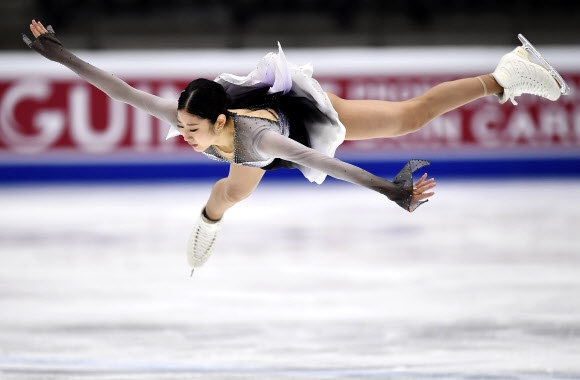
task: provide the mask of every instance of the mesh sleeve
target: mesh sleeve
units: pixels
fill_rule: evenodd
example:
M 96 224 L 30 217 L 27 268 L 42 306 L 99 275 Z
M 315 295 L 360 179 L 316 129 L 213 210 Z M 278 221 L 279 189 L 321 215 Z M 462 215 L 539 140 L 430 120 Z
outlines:
M 64 47 L 56 37 L 50 25 L 48 28 L 49 32 L 41 35 L 33 42 L 25 35 L 23 35 L 23 40 L 29 47 L 48 59 L 59 63 L 65 66 L 115 100 L 123 102 L 142 110 L 157 118 L 173 125 L 177 124 L 177 101 L 165 99 L 156 96 L 134 88 L 122 80 L 109 73 L 94 66 L 78 58 Z
M 377 176 L 358 167 L 335 158 L 326 156 L 295 141 L 270 131 L 266 131 L 259 136 L 256 142 L 256 147 L 263 155 L 275 158 L 279 158 L 322 171 L 335 178 L 359 185 L 380 193 L 396 203 L 408 212 L 414 210 L 421 202 L 411 203 L 413 192 L 413 185 L 412 172 L 430 163 L 423 160 L 411 160 L 398 174 L 393 182 Z

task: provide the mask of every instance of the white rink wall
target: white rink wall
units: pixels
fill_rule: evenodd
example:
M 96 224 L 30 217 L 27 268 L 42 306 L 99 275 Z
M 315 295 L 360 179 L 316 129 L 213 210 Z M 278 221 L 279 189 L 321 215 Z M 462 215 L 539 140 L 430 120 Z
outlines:
M 33 52 L 25 51 L 0 55 L 0 182 L 22 182 L 150 180 L 190 180 L 215 178 L 216 166 L 177 139 L 165 140 L 168 126 L 143 112 L 111 100 L 61 65 L 46 60 Z M 580 176 L 580 63 L 580 47 L 536 46 L 560 72 L 572 88 L 571 94 L 555 102 L 528 96 L 518 98 L 519 106 L 501 105 L 491 95 L 437 118 L 419 132 L 395 139 L 347 142 L 338 150 L 337 156 L 381 175 L 392 175 L 411 157 L 429 159 L 440 175 L 464 177 L 545 176 Z M 287 59 L 299 65 L 313 63 L 315 76 L 324 89 L 349 99 L 375 99 L 399 101 L 418 95 L 440 82 L 493 71 L 500 57 L 514 46 L 461 48 L 289 49 L 285 51 Z M 135 87 L 166 98 L 177 98 L 183 87 L 192 79 L 199 77 L 213 78 L 223 72 L 246 75 L 269 50 L 119 51 L 98 52 L 74 51 L 78 56 L 122 78 Z M 277 171 L 272 179 L 295 177 L 295 172 Z
M 493 71 L 500 57 L 514 48 L 514 46 L 502 46 L 486 47 L 424 47 L 360 49 L 350 48 L 292 49 L 283 49 L 287 59 L 298 65 L 313 63 L 316 76 L 335 75 L 434 74 L 479 74 Z M 127 79 L 134 77 L 145 78 L 149 77 L 162 78 L 184 77 L 193 79 L 199 76 L 216 76 L 223 72 L 244 75 L 255 67 L 258 60 L 269 52 L 277 52 L 278 48 L 274 43 L 271 49 L 193 50 L 157 50 L 106 51 L 100 52 L 79 50 L 72 52 L 85 60 L 114 74 Z M 0 54 L 0 78 L 23 78 L 28 76 L 58 78 L 74 78 L 75 74 L 55 63 L 50 63 L 45 59 L 33 52 L 24 51 Z M 560 47 L 556 46 L 536 46 L 550 63 L 564 73 L 577 72 L 580 68 L 580 45 Z

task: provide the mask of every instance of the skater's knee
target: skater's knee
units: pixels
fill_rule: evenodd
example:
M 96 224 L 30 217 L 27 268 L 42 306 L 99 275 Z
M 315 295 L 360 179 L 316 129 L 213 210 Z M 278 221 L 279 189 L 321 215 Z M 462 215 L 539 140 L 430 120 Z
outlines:
M 235 204 L 240 202 L 247 198 L 252 194 L 253 190 L 248 188 L 249 187 L 237 185 L 231 181 L 226 180 L 226 186 L 224 187 L 223 196 L 226 201 L 231 204 Z
M 434 117 L 428 106 L 428 102 L 421 98 L 415 98 L 400 103 L 400 106 L 398 112 L 398 118 L 400 122 L 401 134 L 408 134 L 419 130 L 424 126 Z

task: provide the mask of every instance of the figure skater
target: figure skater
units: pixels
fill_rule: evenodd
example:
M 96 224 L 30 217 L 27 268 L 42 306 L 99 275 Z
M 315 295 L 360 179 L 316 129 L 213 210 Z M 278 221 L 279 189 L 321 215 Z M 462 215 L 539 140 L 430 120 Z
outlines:
M 541 58 L 528 42 L 502 57 L 493 73 L 441 83 L 420 96 L 401 102 L 369 100 L 347 100 L 323 91 L 312 75 L 311 65 L 297 66 L 287 61 L 281 49 L 265 56 L 248 76 L 242 77 L 224 73 L 214 80 L 196 79 L 189 83 L 177 100 L 161 98 L 134 88 L 118 78 L 80 59 L 66 49 L 56 37 L 53 29 L 33 20 L 30 26 L 34 41 L 23 34 L 23 40 L 28 46 L 48 59 L 62 64 L 114 99 L 134 106 L 172 125 L 168 138 L 179 135 L 195 150 L 213 159 L 230 163 L 229 176 L 216 182 L 188 241 L 187 258 L 192 270 L 203 265 L 212 254 L 225 212 L 234 205 L 251 195 L 266 171 L 281 168 L 298 168 L 308 180 L 321 184 L 327 175 L 362 186 L 380 193 L 411 213 L 431 196 L 436 183 L 425 174 L 413 184 L 412 172 L 430 163 L 423 160 L 410 160 L 392 182 L 374 175 L 360 168 L 334 158 L 337 147 L 345 140 L 388 138 L 415 132 L 440 115 L 484 96 L 497 95 L 501 104 L 522 94 L 530 94 L 556 100 L 569 89 L 555 70 L 543 60 L 545 67 L 530 61 L 527 49 Z

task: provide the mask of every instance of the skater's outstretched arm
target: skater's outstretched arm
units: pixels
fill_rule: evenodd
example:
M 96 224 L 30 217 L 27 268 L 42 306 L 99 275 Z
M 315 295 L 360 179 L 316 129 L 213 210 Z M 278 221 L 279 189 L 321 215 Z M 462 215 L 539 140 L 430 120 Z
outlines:
M 256 147 L 260 153 L 267 157 L 276 157 L 324 172 L 335 178 L 356 184 L 381 193 L 404 208 L 411 212 L 420 204 L 435 193 L 427 191 L 436 186 L 434 179 L 426 179 L 426 175 L 422 176 L 413 186 L 411 177 L 409 181 L 390 181 L 372 174 L 358 167 L 328 156 L 288 138 L 271 131 L 265 131 L 258 137 Z M 409 169 L 408 176 L 416 169 Z
M 46 28 L 39 22 L 33 20 L 30 25 L 30 29 L 36 39 L 32 41 L 23 33 L 23 40 L 31 48 L 48 59 L 62 64 L 93 85 L 114 99 L 131 105 L 148 113 L 155 117 L 173 125 L 177 125 L 177 100 L 170 100 L 161 98 L 134 88 L 115 76 L 88 63 L 77 57 L 65 48 L 56 37 L 51 27 Z

